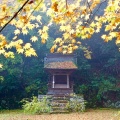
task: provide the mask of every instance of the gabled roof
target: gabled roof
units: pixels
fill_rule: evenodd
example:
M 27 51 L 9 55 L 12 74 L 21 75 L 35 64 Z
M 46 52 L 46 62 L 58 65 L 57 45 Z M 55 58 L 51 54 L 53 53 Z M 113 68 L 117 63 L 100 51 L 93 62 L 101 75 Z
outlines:
M 52 62 L 45 64 L 44 68 L 47 69 L 77 69 L 77 66 L 71 61 L 64 61 L 60 62 Z

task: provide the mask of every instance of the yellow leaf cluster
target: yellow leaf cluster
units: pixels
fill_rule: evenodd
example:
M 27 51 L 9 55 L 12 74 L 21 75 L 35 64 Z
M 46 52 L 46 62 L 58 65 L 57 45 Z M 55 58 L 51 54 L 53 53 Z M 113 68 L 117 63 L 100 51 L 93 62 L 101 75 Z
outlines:
M 4 65 L 0 64 L 0 69 L 4 67 L 2 66 Z
M 15 57 L 13 52 L 9 51 L 10 52 L 5 52 L 4 56 L 7 58 L 9 57 L 10 58 L 14 58 Z
M 32 36 L 30 40 L 33 42 L 39 41 L 38 40 L 38 38 L 36 36 Z
M 108 6 L 105 8 L 103 16 L 92 16 L 95 11 L 102 1 L 100 0 L 90 0 L 86 2 L 83 2 L 83 0 L 67 1 L 67 3 L 63 0 L 57 1 L 59 0 L 52 0 L 51 4 L 42 3 L 36 8 L 40 1 L 36 0 L 32 5 L 28 4 L 20 11 L 18 15 L 15 14 L 16 12 L 19 8 L 17 1 L 15 6 L 9 7 L 7 3 L 5 5 L 5 2 L 1 4 L 0 5 L 0 27 L 4 26 L 9 20 L 9 18 L 13 16 L 11 15 L 16 15 L 15 18 L 10 23 L 13 27 L 14 25 L 16 29 L 13 31 L 15 35 L 12 40 L 12 41 L 8 43 L 5 36 L 4 35 L 0 35 L 0 54 L 5 54 L 6 57 L 13 56 L 11 52 L 10 53 L 5 51 L 7 48 L 7 50 L 12 48 L 12 47 L 16 48 L 16 51 L 30 57 L 32 55 L 36 56 L 36 53 L 31 44 L 29 43 L 24 44 L 23 40 L 17 39 L 19 38 L 21 34 L 26 35 L 32 30 L 36 30 L 40 37 L 43 44 L 46 43 L 47 39 L 48 39 L 49 35 L 48 36 L 49 25 L 43 25 L 43 27 L 39 26 L 42 24 L 42 15 L 37 15 L 31 14 L 35 11 L 43 12 L 47 14 L 50 18 L 50 22 L 53 24 L 58 24 L 59 29 L 63 34 L 61 38 L 56 38 L 53 45 L 50 50 L 52 52 L 56 52 L 54 51 L 60 52 L 64 54 L 68 53 L 68 54 L 73 52 L 74 50 L 78 49 L 81 44 L 81 42 L 75 38 L 79 37 L 82 39 L 90 39 L 92 35 L 96 32 L 96 33 L 100 32 L 101 29 L 103 24 L 105 24 L 105 32 L 107 32 L 107 34 L 101 35 L 102 39 L 106 42 L 113 39 L 113 38 L 116 39 L 116 44 L 120 44 L 120 34 L 119 30 L 120 20 L 120 5 L 119 0 L 115 0 L 113 1 L 109 0 L 108 2 Z M 29 39 L 33 42 L 39 41 L 38 40 L 38 35 L 34 35 Z M 90 58 L 90 54 L 87 50 L 84 55 L 88 58 Z M 23 4 L 24 2 L 25 1 L 21 0 L 19 4 Z
M 26 43 L 23 47 L 25 50 L 28 49 L 30 49 L 32 45 L 30 43 Z
M 37 55 L 34 49 L 32 48 L 30 48 L 26 50 L 25 53 L 26 57 L 37 56 Z
M 44 44 L 45 44 L 48 38 L 48 30 L 49 30 L 48 26 L 43 26 L 43 29 L 39 29 L 39 31 L 38 32 L 41 38 L 41 42 Z

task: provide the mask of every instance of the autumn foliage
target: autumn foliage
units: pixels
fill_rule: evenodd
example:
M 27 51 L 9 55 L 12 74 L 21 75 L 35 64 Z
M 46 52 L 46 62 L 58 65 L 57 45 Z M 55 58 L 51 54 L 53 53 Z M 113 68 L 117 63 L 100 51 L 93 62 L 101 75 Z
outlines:
M 48 40 L 49 36 L 48 31 L 50 30 L 50 26 L 56 23 L 59 27 L 59 31 L 62 33 L 62 37 L 56 38 L 53 43 L 53 45 L 50 49 L 51 53 L 56 52 L 60 52 L 64 54 L 69 54 L 71 53 L 82 46 L 81 43 L 81 39 L 86 39 L 90 39 L 93 34 L 96 33 L 100 32 L 101 28 L 105 25 L 105 32 L 107 33 L 101 36 L 104 41 L 107 42 L 114 39 L 116 40 L 116 44 L 119 45 L 120 43 L 120 30 L 119 32 L 120 26 L 120 0 L 65 0 L 53 0 L 49 1 L 43 0 L 25 0 L 27 1 L 22 0 L 14 1 L 14 4 L 8 0 L 3 0 L 0 4 L 0 55 L 4 55 L 7 59 L 9 57 L 14 58 L 14 53 L 11 49 L 11 48 L 15 48 L 18 54 L 24 54 L 29 57 L 33 55 L 33 56 L 37 56 L 35 49 L 33 48 L 31 43 L 32 42 L 35 42 L 40 40 L 43 45 Z M 5 34 L 3 34 L 4 31 L 8 25 L 14 26 L 15 30 L 13 31 L 14 35 L 15 36 L 11 39 L 7 38 Z M 37 36 L 35 35 L 31 36 L 30 41 L 32 41 L 27 43 L 25 43 L 24 40 L 19 37 L 21 34 L 24 35 L 28 35 L 30 30 L 38 30 L 37 32 Z M 33 13 L 35 12 L 44 12 L 50 19 L 48 23 L 44 24 L 42 22 L 43 17 L 39 14 L 35 15 Z M 99 16 L 96 13 L 100 10 L 100 6 L 105 3 L 107 4 L 107 5 L 103 11 L 103 15 Z M 90 56 L 91 52 L 87 49 L 83 49 L 85 53 L 85 57 L 89 59 L 92 57 Z M 79 37 L 80 39 L 76 39 Z M 0 68 L 2 67 L 1 65 Z

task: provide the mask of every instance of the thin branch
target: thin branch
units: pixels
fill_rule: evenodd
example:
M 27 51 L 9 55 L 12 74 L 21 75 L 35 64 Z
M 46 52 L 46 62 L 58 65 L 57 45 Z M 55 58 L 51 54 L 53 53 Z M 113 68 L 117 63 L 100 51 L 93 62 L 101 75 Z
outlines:
M 38 7 L 41 3 L 43 0 L 41 0 L 31 13 L 27 19 L 28 21 L 30 17 Z M 25 22 L 23 26 L 20 30 L 21 32 L 22 30 L 22 28 L 25 27 Z M 16 41 L 18 37 L 18 35 L 15 35 L 17 36 Z M 14 39 L 14 41 L 15 41 L 15 40 Z
M 92 18 L 88 21 L 91 22 L 94 18 L 94 17 L 99 10 L 102 4 L 108 0 L 103 0 L 105 1 L 101 2 L 97 9 L 92 16 Z
M 7 25 L 13 20 L 24 7 L 29 1 L 30 0 L 26 0 L 26 1 L 22 6 L 13 16 L 4 26 L 0 29 L 0 33 L 4 30 Z
M 28 18 L 28 21 L 30 17 L 39 6 L 42 2 L 44 0 L 41 0 L 31 13 Z
M 67 5 L 67 0 L 65 0 L 66 2 L 66 10 L 68 8 Z
M 87 21 L 87 24 L 86 22 L 84 26 L 86 26 L 90 24 L 90 23 L 94 18 L 96 14 L 99 10 L 102 4 L 108 0 L 103 0 L 105 1 L 101 2 L 97 9 L 92 16 L 92 18 Z
M 90 16 L 92 13 L 92 9 L 91 11 L 90 5 L 88 1 L 88 0 L 87 1 L 87 2 L 90 12 Z

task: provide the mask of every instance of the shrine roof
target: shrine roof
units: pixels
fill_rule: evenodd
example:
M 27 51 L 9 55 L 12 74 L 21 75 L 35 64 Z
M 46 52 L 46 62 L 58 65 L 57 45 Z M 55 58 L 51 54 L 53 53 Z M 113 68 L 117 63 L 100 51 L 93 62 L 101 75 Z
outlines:
M 52 62 L 45 64 L 44 68 L 49 69 L 77 69 L 77 66 L 73 63 L 75 62 L 69 61 L 62 61 L 58 62 Z

